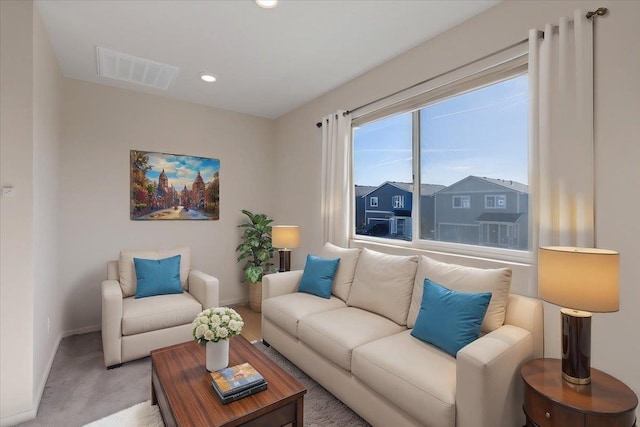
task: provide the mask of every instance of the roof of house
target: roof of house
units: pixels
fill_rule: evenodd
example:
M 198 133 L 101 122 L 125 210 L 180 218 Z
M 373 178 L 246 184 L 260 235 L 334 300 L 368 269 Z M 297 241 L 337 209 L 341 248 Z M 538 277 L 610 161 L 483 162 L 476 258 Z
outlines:
M 373 186 L 372 186 L 355 185 L 355 195 L 356 197 L 360 197 L 365 195 L 379 187 Z
M 482 222 L 490 222 L 511 223 L 515 223 L 519 219 L 522 214 L 520 213 L 510 213 L 488 212 L 490 213 L 485 212 L 480 215 L 475 221 Z
M 528 185 L 516 181 L 500 179 L 483 177 L 470 175 L 438 191 L 446 190 L 459 184 L 463 182 L 471 179 L 484 182 L 518 192 L 528 194 Z
M 407 192 L 413 193 L 413 184 L 411 183 L 401 182 L 387 181 L 376 187 L 371 187 L 372 189 L 366 193 L 362 195 L 363 197 L 376 190 L 388 184 Z M 429 196 L 440 190 L 446 187 L 442 185 L 432 184 L 420 184 L 420 196 Z M 360 187 L 364 188 L 366 186 L 355 186 Z

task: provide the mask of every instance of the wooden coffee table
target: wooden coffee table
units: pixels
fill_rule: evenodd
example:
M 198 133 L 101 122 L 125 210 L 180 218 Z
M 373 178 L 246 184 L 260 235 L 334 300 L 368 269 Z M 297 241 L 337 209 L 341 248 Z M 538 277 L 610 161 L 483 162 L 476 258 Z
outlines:
M 216 426 L 220 427 L 243 426 L 283 426 L 289 424 L 298 427 L 303 427 L 303 400 L 306 388 L 240 335 L 230 339 L 229 366 L 249 362 L 263 375 L 268 384 L 267 390 L 231 403 L 223 405 L 211 385 L 211 377 L 205 366 L 205 347 L 193 341 L 156 350 L 151 352 L 152 368 L 152 404 L 158 404 L 165 426 Z

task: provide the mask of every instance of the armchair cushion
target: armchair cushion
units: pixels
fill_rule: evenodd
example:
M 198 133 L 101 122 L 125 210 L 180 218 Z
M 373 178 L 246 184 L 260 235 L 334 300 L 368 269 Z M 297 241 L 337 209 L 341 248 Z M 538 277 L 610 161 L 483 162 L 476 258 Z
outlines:
M 136 274 L 136 278 L 137 284 L 136 289 L 135 298 L 143 298 L 157 295 L 176 294 L 182 293 L 180 278 L 180 262 L 181 254 L 168 258 L 153 260 L 137 258 L 133 258 Z
M 202 311 L 202 305 L 192 296 L 187 292 L 180 294 L 164 295 L 160 295 L 147 298 L 136 299 L 131 297 L 124 298 L 122 304 L 122 335 L 126 336 L 188 324 Z
M 132 296 L 136 294 L 137 283 L 133 258 L 150 259 L 161 259 L 171 257 L 177 255 L 181 255 L 180 270 L 180 277 L 181 287 L 186 290 L 188 289 L 188 275 L 191 268 L 191 252 L 189 247 L 159 250 L 139 251 L 121 251 L 119 259 L 119 281 L 124 297 Z

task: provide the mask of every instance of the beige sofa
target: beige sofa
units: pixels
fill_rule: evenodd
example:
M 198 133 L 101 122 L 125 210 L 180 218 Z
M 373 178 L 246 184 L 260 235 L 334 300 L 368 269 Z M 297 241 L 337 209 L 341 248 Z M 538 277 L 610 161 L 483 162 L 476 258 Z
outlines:
M 219 282 L 215 277 L 191 269 L 191 248 L 180 248 L 167 250 L 145 251 L 121 251 L 119 260 L 107 262 L 107 280 L 102 282 L 102 337 L 105 367 L 117 366 L 124 362 L 147 356 L 155 349 L 191 340 L 191 321 L 204 309 L 218 306 Z M 180 278 L 183 294 L 159 295 L 136 299 L 136 277 L 133 258 L 161 259 L 170 257 L 181 254 L 180 271 Z
M 442 263 L 423 256 L 403 257 L 383 254 L 365 249 L 344 249 L 327 244 L 320 253 L 321 258 L 341 258 L 334 280 L 330 299 L 296 291 L 303 272 L 297 271 L 268 275 L 263 278 L 263 339 L 374 426 L 491 427 L 511 427 L 524 425 L 522 382 L 518 370 L 524 362 L 543 355 L 543 307 L 539 300 L 510 293 L 511 270 L 507 269 L 484 270 Z M 425 277 L 451 289 L 466 292 L 492 291 L 491 301 L 483 321 L 481 337 L 462 348 L 455 357 L 410 335 L 420 308 Z

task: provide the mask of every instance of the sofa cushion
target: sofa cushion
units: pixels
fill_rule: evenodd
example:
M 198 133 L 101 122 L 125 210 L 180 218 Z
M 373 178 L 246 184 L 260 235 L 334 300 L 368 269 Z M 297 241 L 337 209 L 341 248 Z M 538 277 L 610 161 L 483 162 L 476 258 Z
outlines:
M 360 254 L 352 287 L 347 301 L 347 305 L 360 308 L 385 316 L 400 325 L 406 325 L 407 318 L 417 266 L 417 256 L 401 256 L 385 254 L 364 248 Z
M 355 273 L 360 253 L 360 248 L 343 248 L 327 242 L 320 251 L 319 255 L 324 258 L 340 258 L 340 262 L 333 282 L 332 294 L 346 302 L 348 298 L 354 278 Z
M 298 337 L 298 322 L 305 317 L 317 313 L 346 307 L 346 305 L 341 299 L 334 297 L 327 299 L 304 293 L 293 293 L 266 299 L 262 301 L 262 315 L 277 325 L 293 337 Z
M 404 331 L 407 329 L 388 319 L 373 313 L 355 308 L 349 307 L 320 313 L 301 318 L 298 327 L 298 336 L 299 340 L 345 370 L 351 370 L 351 355 L 354 348 L 377 339 Z
M 478 338 L 480 334 L 480 328 L 491 297 L 491 292 L 479 293 L 467 293 L 454 291 L 441 286 L 425 278 L 422 303 L 414 328 L 411 332 L 411 335 L 421 340 L 434 345 L 455 357 L 458 351 Z
M 329 299 L 331 295 L 332 286 L 336 272 L 341 258 L 324 258 L 311 255 L 307 255 L 306 261 L 303 273 L 298 287 L 298 291 L 308 293 L 322 298 Z
M 487 333 L 492 331 L 503 325 L 505 317 L 511 282 L 512 273 L 510 268 L 487 269 L 469 267 L 441 262 L 425 256 L 420 256 L 417 272 L 415 278 L 407 323 L 408 328 L 413 328 L 421 306 L 424 280 L 426 278 L 447 288 L 460 292 L 474 293 L 485 292 L 492 292 L 492 297 L 482 323 L 481 331 Z
M 448 354 L 411 336 L 410 330 L 371 342 L 354 349 L 352 361 L 352 374 L 372 389 L 389 400 L 424 425 L 435 426 L 455 426 L 456 412 L 455 400 L 456 396 L 456 360 Z
M 177 255 L 166 259 L 153 260 L 133 258 L 137 281 L 135 298 L 141 298 L 159 295 L 183 293 L 180 280 L 180 261 L 181 255 Z
M 201 304 L 187 292 L 181 294 L 161 295 L 145 298 L 137 299 L 130 297 L 123 299 L 122 316 L 122 335 L 127 336 L 191 323 L 202 310 Z
M 124 297 L 134 296 L 136 292 L 136 284 L 137 284 L 134 265 L 133 258 L 148 259 L 161 259 L 171 257 L 177 255 L 181 255 L 180 268 L 180 279 L 182 288 L 188 290 L 188 275 L 191 268 L 191 252 L 189 247 L 182 248 L 158 250 L 140 251 L 134 251 L 126 250 L 120 252 L 119 261 L 119 281 Z

